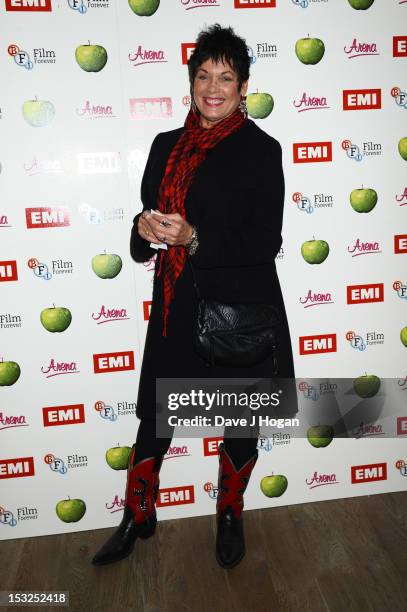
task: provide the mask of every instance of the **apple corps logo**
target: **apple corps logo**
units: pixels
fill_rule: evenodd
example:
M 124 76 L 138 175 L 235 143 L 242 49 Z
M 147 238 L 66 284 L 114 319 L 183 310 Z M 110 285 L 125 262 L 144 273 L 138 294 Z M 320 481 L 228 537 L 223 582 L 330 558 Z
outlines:
M 17 262 L 14 260 L 7 260 L 5 261 L 0 261 L 0 282 L 14 281 L 18 281 Z
M 234 0 L 234 9 L 257 8 L 276 8 L 276 0 Z
M 352 484 L 356 484 L 360 483 L 378 481 L 383 480 L 387 480 L 387 463 L 383 462 L 385 463 L 367 464 L 368 465 L 351 466 L 351 480 Z
M 378 302 L 384 302 L 384 283 L 378 283 L 376 284 L 371 284 L 355 285 L 347 286 L 347 304 L 356 304 Z
M 353 90 L 343 90 L 343 110 L 364 110 L 381 109 L 381 89 L 357 89 Z
M 185 65 L 187 64 L 192 52 L 195 48 L 196 47 L 196 43 L 181 43 L 181 52 L 182 64 Z
M 166 488 L 159 490 L 156 505 L 158 507 L 174 506 L 179 505 L 190 504 L 195 503 L 194 490 L 194 485 L 188 485 L 187 486 Z
M 407 36 L 403 35 L 405 36 L 394 36 L 393 39 L 393 57 L 407 57 Z
M 204 456 L 209 456 L 218 455 L 219 453 L 219 445 L 220 443 L 223 439 L 223 437 L 205 437 L 207 438 L 203 438 L 203 446 Z
M 26 224 L 28 229 L 39 228 L 65 227 L 70 225 L 69 212 L 66 207 L 36 207 L 34 208 L 26 208 Z
M 305 163 L 328 162 L 332 162 L 332 142 L 328 141 L 320 141 L 322 142 L 293 143 L 293 163 Z
M 5 0 L 6 11 L 34 11 L 41 12 L 48 11 L 52 11 L 51 0 Z
M 394 238 L 394 253 L 397 254 L 403 254 L 407 253 L 407 234 L 403 234 L 399 235 L 395 235 Z
M 299 354 L 303 355 L 336 352 L 337 350 L 337 346 L 336 333 L 330 333 L 332 334 L 315 335 L 299 337 Z
M 44 427 L 79 424 L 85 422 L 84 404 L 78 404 L 76 405 L 55 406 L 42 408 Z
M 4 479 L 13 478 L 33 476 L 35 475 L 34 464 L 34 459 L 31 455 L 31 457 L 24 457 L 9 459 L 0 459 L 0 479 Z

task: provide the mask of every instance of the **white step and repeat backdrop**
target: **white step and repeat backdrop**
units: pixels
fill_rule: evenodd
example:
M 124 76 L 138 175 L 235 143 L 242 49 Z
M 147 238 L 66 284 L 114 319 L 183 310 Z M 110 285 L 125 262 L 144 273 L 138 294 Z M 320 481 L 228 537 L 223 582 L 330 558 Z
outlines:
M 402 399 L 407 371 L 407 121 L 407 4 L 405 0 L 125 0 L 1 0 L 0 183 L 0 538 L 6 539 L 115 526 L 121 519 L 125 482 L 126 450 L 135 440 L 138 423 L 134 408 L 151 296 L 153 263 L 135 264 L 129 256 L 129 236 L 133 217 L 140 209 L 140 183 L 149 148 L 155 134 L 183 125 L 189 102 L 186 60 L 201 27 L 217 22 L 232 26 L 247 42 L 252 59 L 249 93 L 253 118 L 282 144 L 286 183 L 284 243 L 277 261 L 291 330 L 297 377 L 301 378 L 305 413 L 317 395 L 335 398 L 336 378 L 375 375 Z M 352 439 L 334 438 L 326 448 L 315 448 L 305 439 L 294 439 L 283 430 L 259 441 L 259 458 L 245 501 L 248 509 L 401 490 L 406 487 L 407 406 L 396 414 L 369 424 L 369 418 L 354 423 Z M 214 513 L 217 475 L 217 440 L 175 439 L 162 466 L 158 513 L 161 520 Z M 289 486 L 281 496 L 266 496 L 259 485 L 264 477 L 283 474 Z M 306 377 L 318 377 L 322 383 L 310 393 Z M 279 495 L 279 480 L 274 488 L 263 481 L 265 493 Z M 250 151 L 242 151 L 241 165 Z

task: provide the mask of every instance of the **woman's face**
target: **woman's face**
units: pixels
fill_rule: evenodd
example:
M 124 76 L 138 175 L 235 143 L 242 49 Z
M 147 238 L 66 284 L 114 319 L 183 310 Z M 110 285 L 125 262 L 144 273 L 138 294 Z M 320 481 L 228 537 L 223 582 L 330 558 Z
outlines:
M 200 117 L 201 125 L 206 128 L 211 127 L 229 115 L 235 110 L 239 103 L 242 95 L 245 96 L 247 89 L 247 81 L 243 83 L 240 92 L 238 89 L 238 79 L 237 74 L 228 63 L 224 64 L 223 62 L 215 63 L 211 58 L 202 63 L 197 72 L 194 80 L 193 93 L 195 103 L 200 113 Z

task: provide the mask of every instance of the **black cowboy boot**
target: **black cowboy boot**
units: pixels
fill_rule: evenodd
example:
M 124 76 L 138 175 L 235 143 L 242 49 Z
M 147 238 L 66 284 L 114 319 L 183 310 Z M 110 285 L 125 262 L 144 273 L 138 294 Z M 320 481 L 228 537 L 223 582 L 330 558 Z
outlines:
M 219 464 L 218 493 L 216 510 L 217 518 L 216 557 L 221 568 L 230 569 L 236 566 L 243 559 L 245 552 L 245 546 L 243 526 L 243 520 L 241 516 L 244 504 L 243 495 L 249 482 L 250 476 L 258 457 L 258 450 L 238 472 L 224 447 L 222 442 L 219 446 Z
M 124 513 L 122 520 L 116 531 L 91 560 L 94 565 L 102 565 L 118 561 L 128 556 L 133 550 L 135 541 L 138 537 L 146 539 L 154 534 L 157 521 L 155 506 L 159 485 L 159 472 L 162 464 L 163 456 L 147 458 L 135 464 L 135 445 L 133 445 L 130 456 L 127 477 L 126 495 Z

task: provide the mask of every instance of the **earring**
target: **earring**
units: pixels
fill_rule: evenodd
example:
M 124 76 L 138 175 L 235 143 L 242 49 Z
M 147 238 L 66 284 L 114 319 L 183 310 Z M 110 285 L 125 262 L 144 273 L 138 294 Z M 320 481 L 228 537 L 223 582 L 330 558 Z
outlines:
M 244 116 L 246 119 L 248 115 L 248 114 L 246 102 L 245 96 L 244 98 L 242 95 L 238 106 L 239 108 L 239 109 Z
M 194 98 L 191 95 L 190 102 L 190 108 L 195 114 L 197 111 L 197 106 L 196 106 Z

